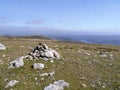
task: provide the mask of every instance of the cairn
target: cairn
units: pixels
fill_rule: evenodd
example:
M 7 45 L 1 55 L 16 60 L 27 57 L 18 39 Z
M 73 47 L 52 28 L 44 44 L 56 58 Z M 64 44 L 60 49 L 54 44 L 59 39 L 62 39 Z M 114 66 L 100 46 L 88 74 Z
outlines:
M 26 57 L 26 58 L 31 60 L 38 59 L 49 60 L 56 59 L 60 59 L 60 56 L 58 52 L 50 48 L 48 48 L 48 46 L 46 44 L 38 43 L 38 45 L 33 49 L 31 51 Z

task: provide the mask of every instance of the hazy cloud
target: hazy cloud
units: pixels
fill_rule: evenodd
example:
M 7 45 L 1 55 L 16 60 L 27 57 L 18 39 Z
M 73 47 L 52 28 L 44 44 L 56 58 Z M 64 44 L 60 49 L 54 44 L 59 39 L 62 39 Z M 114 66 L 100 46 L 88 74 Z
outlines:
M 26 24 L 36 25 L 40 25 L 43 24 L 43 20 L 35 19 L 33 20 L 27 21 Z
M 61 17 L 63 18 L 59 18 L 57 21 L 57 22 L 62 23 L 72 22 L 73 20 L 73 18 L 67 17 Z
M 12 30 L 17 30 L 22 31 L 26 30 L 30 31 L 28 30 L 33 31 L 43 31 L 47 30 L 52 31 L 60 31 L 61 29 L 49 27 L 39 27 L 25 26 L 4 26 L 0 25 L 0 30 L 9 30 L 7 31 Z
M 23 35 L 45 35 L 46 36 L 51 35 L 55 35 L 59 33 L 59 34 L 63 33 L 61 34 L 65 33 L 64 29 L 62 32 L 60 29 L 48 27 L 37 27 L 25 26 L 27 27 L 23 26 L 1 26 L 0 24 L 0 35 L 11 35 L 16 36 L 21 35 L 25 36 Z
M 0 23 L 4 23 L 7 22 L 8 19 L 5 17 L 1 16 L 0 19 Z

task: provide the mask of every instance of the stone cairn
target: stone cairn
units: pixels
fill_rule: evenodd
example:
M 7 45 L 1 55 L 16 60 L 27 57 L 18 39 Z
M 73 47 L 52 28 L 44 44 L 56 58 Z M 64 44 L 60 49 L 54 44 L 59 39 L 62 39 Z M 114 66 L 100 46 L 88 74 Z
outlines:
M 37 59 L 42 59 L 47 61 L 48 60 L 56 59 L 60 59 L 60 56 L 58 52 L 50 48 L 47 48 L 49 47 L 45 44 L 39 43 L 38 44 L 35 48 L 32 49 L 30 53 L 26 56 L 26 59 L 32 60 Z

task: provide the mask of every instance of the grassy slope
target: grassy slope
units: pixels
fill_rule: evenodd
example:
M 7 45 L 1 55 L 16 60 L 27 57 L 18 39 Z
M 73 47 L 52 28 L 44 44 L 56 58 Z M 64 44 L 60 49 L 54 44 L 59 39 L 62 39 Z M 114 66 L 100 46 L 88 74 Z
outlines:
M 33 39 L 29 39 L 11 38 L 4 38 L 0 37 L 0 43 L 2 43 L 7 46 L 7 50 L 3 51 L 0 51 L 0 60 L 2 60 L 5 62 L 2 64 L 0 64 L 0 90 L 4 90 L 5 85 L 7 84 L 9 80 L 15 79 L 21 81 L 16 86 L 11 89 L 16 90 L 41 90 L 50 83 L 55 82 L 53 81 L 58 80 L 62 79 L 68 82 L 69 82 L 70 86 L 69 88 L 65 88 L 65 90 L 113 90 L 111 89 L 119 90 L 120 88 L 120 56 L 118 51 L 120 47 L 111 46 L 107 45 L 93 45 L 78 43 L 66 43 L 48 40 Z M 34 47 L 38 42 L 42 42 L 47 44 L 50 47 L 56 50 L 61 54 L 62 58 L 62 59 L 53 63 L 42 61 L 44 60 L 31 61 L 25 60 L 24 59 L 25 63 L 24 67 L 19 68 L 15 69 L 8 69 L 8 66 L 9 62 L 29 52 L 29 47 Z M 100 58 L 97 52 L 99 51 L 97 50 L 112 51 L 114 59 L 112 61 L 108 58 Z M 56 74 L 54 75 L 55 79 L 56 80 L 51 79 L 47 77 L 42 81 L 40 76 L 38 75 L 41 73 L 52 71 L 53 70 L 55 70 Z M 45 69 L 41 70 L 35 70 L 31 68 L 34 62 L 40 62 L 45 64 Z M 83 55 L 82 55 L 77 51 L 81 49 L 85 50 L 92 54 L 91 56 Z M 7 55 L 3 59 L 2 55 Z M 37 76 L 38 80 L 33 79 Z M 88 85 L 85 87 L 82 85 L 84 84 Z M 4 81 L 7 77 L 8 81 Z M 97 57 L 93 56 L 97 55 Z M 38 83 L 38 85 L 35 84 Z

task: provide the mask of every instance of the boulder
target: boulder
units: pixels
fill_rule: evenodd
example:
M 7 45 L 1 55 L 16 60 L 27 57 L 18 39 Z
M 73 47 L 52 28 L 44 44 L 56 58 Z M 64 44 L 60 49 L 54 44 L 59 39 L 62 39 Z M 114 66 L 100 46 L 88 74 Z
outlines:
M 33 68 L 36 69 L 44 69 L 44 64 L 40 63 L 34 63 Z
M 0 50 L 6 50 L 6 47 L 2 44 L 0 42 Z
M 59 81 L 55 81 L 54 84 L 50 84 L 43 89 L 45 90 L 64 90 L 64 87 L 69 87 L 69 83 L 68 83 L 63 80 L 57 80 Z
M 13 80 L 9 81 L 9 83 L 4 87 L 6 88 L 15 86 L 19 81 L 15 80 Z
M 18 58 L 17 59 L 10 62 L 10 67 L 8 68 L 18 68 L 22 66 L 24 66 L 24 60 L 23 62 L 24 57 L 23 56 Z

